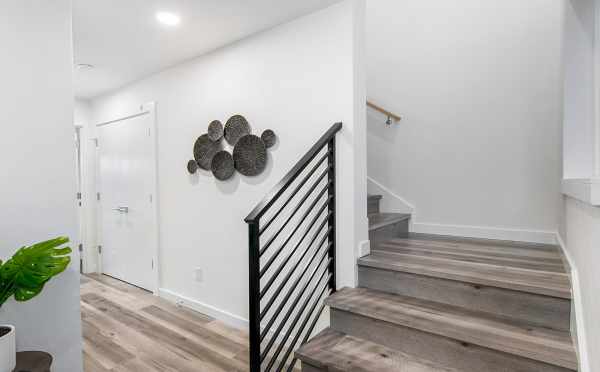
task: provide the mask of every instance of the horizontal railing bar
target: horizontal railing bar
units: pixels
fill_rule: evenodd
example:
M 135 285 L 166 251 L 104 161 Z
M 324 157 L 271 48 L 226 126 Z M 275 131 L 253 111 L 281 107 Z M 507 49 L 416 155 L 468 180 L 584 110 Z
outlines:
M 281 207 L 273 216 L 270 220 L 261 227 L 259 234 L 260 235 L 272 224 L 279 215 L 291 201 L 298 192 L 322 164 L 328 157 L 331 151 L 327 151 L 319 161 L 315 165 L 289 196 L 287 200 L 283 203 Z M 329 164 L 323 173 L 319 178 L 317 182 L 321 180 L 331 167 Z M 299 205 L 303 203 L 300 201 Z M 307 193 L 306 198 L 309 193 Z
M 279 230 L 272 235 L 261 249 L 260 248 L 259 257 L 261 257 L 285 228 L 292 219 L 296 213 L 303 205 L 307 198 L 310 197 L 315 189 L 327 174 L 326 171 L 311 187 L 303 198 L 298 204 L 292 213 L 287 219 L 279 228 Z M 327 190 L 331 183 L 331 181 L 328 181 L 317 195 L 310 206 L 305 212 L 300 221 L 288 238 L 289 239 L 297 230 L 308 215 L 316 203 Z
M 304 238 L 308 234 L 305 234 L 302 238 L 291 251 L 280 265 L 271 276 L 266 284 L 263 288 L 260 293 L 260 298 L 261 300 L 270 288 L 278 276 L 286 265 L 296 252 L 300 246 Z M 306 247 L 306 251 L 312 245 L 319 235 L 322 229 L 327 223 L 332 213 L 333 212 L 329 212 L 325 217 L 323 221 L 316 230 L 312 238 Z M 319 211 L 320 216 L 321 211 Z M 309 230 L 313 227 L 311 226 Z
M 293 274 L 295 270 L 290 270 L 286 276 L 281 282 L 261 312 L 260 319 L 262 320 L 278 296 L 285 285 Z M 317 248 L 308 263 L 304 268 L 301 273 L 296 279 L 290 290 L 293 291 L 299 283 L 302 278 L 319 253 L 320 249 L 325 241 L 328 237 L 328 235 L 333 228 L 329 227 L 326 233 L 316 247 Z M 309 249 L 307 248 L 298 261 L 299 262 L 303 260 L 305 255 L 309 252 Z M 284 300 L 285 302 L 291 293 L 290 291 L 289 293 Z M 329 244 L 326 249 L 329 250 Z M 324 252 L 323 257 L 324 255 L 329 252 Z M 319 263 L 322 259 L 322 256 L 319 261 Z
M 282 371 L 285 366 L 285 361 L 287 360 L 303 332 L 310 319 L 314 314 L 316 308 L 320 301 L 324 301 L 323 294 L 328 292 L 326 291 L 322 291 L 312 304 L 310 309 L 301 324 L 293 339 L 285 353 L 281 359 L 282 361 L 278 367 L 277 371 Z M 320 308 L 317 315 L 317 319 L 320 315 Z
M 285 305 L 293 293 L 297 285 L 293 289 L 289 289 L 284 299 L 280 303 L 277 309 L 274 314 L 269 320 L 266 327 L 263 329 L 269 329 L 275 321 L 283 309 Z M 311 274 L 308 281 L 305 284 L 305 286 L 301 292 L 301 293 L 305 291 L 308 286 L 308 283 L 313 279 L 315 275 L 321 267 L 325 257 L 327 257 L 327 254 L 322 254 L 319 258 L 318 262 Z
M 309 286 L 316 272 L 321 268 L 321 265 L 324 261 L 326 264 L 317 282 L 320 282 L 323 277 L 329 270 L 328 266 L 331 260 L 330 258 L 326 260 L 319 263 L 319 266 L 316 267 L 311 276 L 304 284 L 288 310 L 288 314 L 284 318 L 282 322 L 280 323 L 278 328 L 282 327 L 282 326 L 289 317 L 289 314 L 298 303 Z M 264 338 L 268 333 L 274 322 L 283 308 L 280 304 L 278 310 L 261 332 L 260 341 L 262 342 Z M 274 333 L 279 335 L 280 328 Z M 281 303 L 285 306 L 285 301 Z
M 316 317 L 313 320 L 300 345 L 304 345 L 308 340 L 322 313 L 325 307 L 325 303 L 324 301 L 321 305 Z M 286 372 L 292 372 L 297 361 L 297 357 L 294 357 L 291 363 Z
M 259 274 L 259 278 L 262 278 L 267 271 L 291 239 L 300 226 L 303 224 L 305 218 L 304 216 L 301 223 L 296 227 L 285 241 L 267 261 L 264 266 L 260 269 Z M 323 211 L 328 207 L 331 196 L 328 196 L 323 204 L 308 225 L 299 241 L 301 242 L 306 236 L 310 231 L 320 216 Z M 315 203 L 313 203 L 307 212 L 306 216 L 312 212 L 314 207 Z M 319 201 L 322 195 L 322 194 L 314 200 Z
M 260 218 L 286 190 L 289 186 L 301 173 L 324 146 L 328 145 L 329 142 L 342 127 L 342 123 L 340 122 L 334 124 L 311 148 L 284 177 L 254 209 L 246 218 L 244 222 L 257 222 Z
M 275 362 L 285 343 L 290 336 L 303 313 L 303 309 L 305 309 L 310 301 L 313 297 L 319 287 L 321 283 L 321 277 L 309 295 L 305 299 L 303 303 L 300 307 L 301 310 L 297 312 L 294 318 L 288 328 L 282 340 L 280 341 L 275 353 L 269 363 L 265 371 L 268 372 Z M 328 274 L 326 283 L 320 291 L 315 301 L 317 303 L 322 296 L 328 288 L 327 282 L 331 276 L 331 274 Z M 288 319 L 286 319 L 280 324 L 282 325 L 287 322 Z M 281 332 L 281 328 L 276 333 L 277 336 Z

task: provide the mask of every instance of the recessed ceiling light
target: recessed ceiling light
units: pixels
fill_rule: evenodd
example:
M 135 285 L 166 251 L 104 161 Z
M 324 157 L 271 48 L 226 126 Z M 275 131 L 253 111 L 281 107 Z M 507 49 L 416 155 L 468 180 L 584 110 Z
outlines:
M 167 12 L 157 12 L 156 15 L 156 19 L 161 23 L 168 26 L 175 26 L 179 24 L 180 22 L 180 17 L 177 15 L 173 13 Z
M 84 70 L 93 69 L 94 67 L 94 65 L 85 63 L 77 63 L 76 66 L 77 69 L 80 70 Z

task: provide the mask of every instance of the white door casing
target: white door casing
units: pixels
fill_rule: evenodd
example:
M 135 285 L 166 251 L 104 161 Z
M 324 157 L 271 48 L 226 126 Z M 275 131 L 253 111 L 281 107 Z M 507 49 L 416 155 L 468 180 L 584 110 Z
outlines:
M 142 105 L 139 113 L 98 125 L 98 189 L 100 193 L 98 226 L 101 250 L 99 259 L 101 272 L 158 294 L 158 265 L 157 188 L 155 120 L 155 104 Z

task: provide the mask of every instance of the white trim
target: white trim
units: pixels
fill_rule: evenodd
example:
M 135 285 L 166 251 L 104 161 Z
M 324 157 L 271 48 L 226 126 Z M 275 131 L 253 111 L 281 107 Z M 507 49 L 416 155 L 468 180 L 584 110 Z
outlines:
M 593 159 L 594 165 L 594 174 L 596 177 L 600 177 L 600 0 L 594 0 L 594 22 L 595 28 L 594 32 L 593 47 L 594 54 L 593 58 L 594 66 L 594 90 L 593 94 L 594 98 L 594 141 L 593 139 L 594 149 Z
M 556 239 L 569 265 L 572 291 L 572 299 L 575 310 L 575 323 L 577 334 L 577 353 L 579 361 L 579 372 L 592 372 L 589 363 L 589 358 L 587 354 L 586 329 L 584 323 L 582 297 L 579 281 L 578 273 L 576 265 L 568 251 L 560 233 L 556 233 Z
M 156 134 L 157 130 L 156 102 L 149 102 L 139 106 L 139 112 L 127 115 L 94 125 L 99 127 L 115 123 L 144 115 L 148 115 L 152 122 L 149 135 L 152 141 L 152 155 L 154 160 L 153 173 L 154 181 L 151 187 L 152 209 L 152 213 L 154 217 L 152 232 L 151 232 L 154 237 L 153 262 L 154 283 L 153 294 L 158 296 L 160 289 L 160 256 L 159 221 L 158 198 L 158 167 L 157 144 L 157 138 Z M 102 197 L 99 202 L 97 201 L 96 215 L 97 225 L 97 235 L 98 245 L 103 245 L 102 238 L 102 234 L 101 217 L 102 209 L 99 205 L 102 201 Z M 101 193 L 99 167 L 96 167 L 96 191 Z M 98 251 L 97 256 L 98 272 L 103 274 L 102 256 Z M 97 151 L 96 156 L 96 164 L 99 164 L 98 157 L 99 155 Z
M 580 179 L 562 179 L 562 193 L 566 195 L 584 202 L 594 206 L 600 206 L 600 178 L 584 178 Z
M 514 241 L 548 244 L 556 244 L 556 232 L 552 231 L 525 230 L 521 229 L 505 228 L 482 226 L 455 225 L 431 223 L 413 222 L 412 227 L 412 232 L 440 235 L 490 239 Z
M 367 180 L 373 188 L 373 186 L 378 189 L 377 194 L 381 193 L 383 196 L 384 207 L 389 205 L 388 201 L 391 199 L 395 199 L 402 206 L 398 207 L 392 209 L 394 210 L 389 210 L 389 212 L 406 213 L 414 213 L 416 207 L 403 198 L 396 194 L 391 190 L 369 176 L 368 175 Z
M 158 295 L 162 298 L 177 304 L 210 316 L 238 329 L 248 329 L 248 320 L 226 311 L 204 303 L 161 287 L 158 291 Z

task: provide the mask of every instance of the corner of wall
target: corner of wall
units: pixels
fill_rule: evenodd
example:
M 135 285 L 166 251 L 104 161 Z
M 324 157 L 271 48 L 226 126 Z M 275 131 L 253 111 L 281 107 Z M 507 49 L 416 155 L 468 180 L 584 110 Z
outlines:
M 575 345 L 579 363 L 580 372 L 591 372 L 587 351 L 586 332 L 584 324 L 582 297 L 581 289 L 580 289 L 578 272 L 574 261 L 568 251 L 565 242 L 562 237 L 560 232 L 557 232 L 555 236 L 570 274 L 572 293 L 571 328 L 573 339 Z

